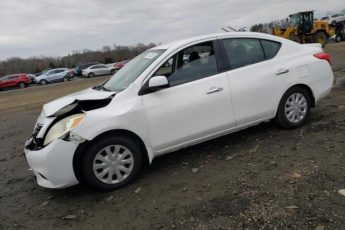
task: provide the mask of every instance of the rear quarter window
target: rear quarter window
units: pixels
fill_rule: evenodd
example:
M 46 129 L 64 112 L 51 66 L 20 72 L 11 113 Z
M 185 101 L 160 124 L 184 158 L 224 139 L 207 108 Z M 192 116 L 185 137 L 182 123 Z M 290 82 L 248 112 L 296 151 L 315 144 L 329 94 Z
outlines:
M 265 54 L 267 60 L 275 57 L 279 51 L 281 46 L 281 43 L 273 41 L 265 40 L 261 40 L 261 41 Z

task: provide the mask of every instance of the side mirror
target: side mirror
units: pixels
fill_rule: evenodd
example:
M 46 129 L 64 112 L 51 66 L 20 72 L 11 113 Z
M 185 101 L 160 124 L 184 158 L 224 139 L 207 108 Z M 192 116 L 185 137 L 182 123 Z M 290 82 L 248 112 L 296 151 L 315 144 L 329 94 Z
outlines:
M 164 76 L 155 76 L 151 78 L 150 79 L 148 83 L 148 89 L 151 91 L 155 91 L 161 89 L 166 88 L 170 86 L 168 79 Z
M 139 91 L 139 95 L 142 95 L 160 90 L 161 89 L 167 88 L 171 85 L 170 84 L 167 78 L 168 77 L 163 76 L 155 76 L 151 78 L 150 78 L 148 82 L 148 84 L 144 84 L 147 86 L 145 86 Z

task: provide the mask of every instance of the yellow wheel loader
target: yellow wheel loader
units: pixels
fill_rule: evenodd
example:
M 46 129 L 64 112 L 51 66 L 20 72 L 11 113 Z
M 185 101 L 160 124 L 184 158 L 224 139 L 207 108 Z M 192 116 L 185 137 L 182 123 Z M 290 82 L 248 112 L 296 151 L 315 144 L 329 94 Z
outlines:
M 329 25 L 327 21 L 319 20 L 314 20 L 314 11 L 306 11 L 304 12 L 300 12 L 289 16 L 289 25 L 287 28 L 283 28 L 273 27 L 272 32 L 273 35 L 281 37 L 292 40 L 296 42 L 304 44 L 305 43 L 320 43 L 324 47 L 327 43 L 328 39 L 334 35 L 335 35 L 335 30 Z

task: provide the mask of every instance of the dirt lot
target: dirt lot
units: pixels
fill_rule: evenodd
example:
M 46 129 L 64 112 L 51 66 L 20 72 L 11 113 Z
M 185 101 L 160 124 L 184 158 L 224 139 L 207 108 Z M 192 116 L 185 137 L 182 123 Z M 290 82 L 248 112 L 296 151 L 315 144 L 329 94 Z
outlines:
M 124 188 L 110 193 L 99 193 L 79 185 L 65 190 L 51 190 L 42 188 L 37 185 L 22 154 L 23 144 L 30 135 L 43 103 L 66 94 L 101 82 L 105 78 L 98 78 L 4 92 L 0 92 L 0 229 L 246 229 L 287 229 L 345 229 L 345 196 L 339 195 L 338 190 L 345 188 L 345 85 L 341 80 L 345 75 L 345 43 L 328 45 L 327 50 L 331 55 L 337 78 L 337 85 L 329 96 L 314 109 L 308 122 L 303 128 L 289 131 L 279 129 L 272 123 L 264 124 L 179 151 L 156 159 L 139 180 Z

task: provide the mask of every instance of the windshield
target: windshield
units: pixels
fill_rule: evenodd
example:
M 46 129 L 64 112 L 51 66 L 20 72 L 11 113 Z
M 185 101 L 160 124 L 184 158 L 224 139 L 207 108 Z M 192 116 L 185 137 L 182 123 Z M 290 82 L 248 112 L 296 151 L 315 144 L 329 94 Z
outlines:
M 299 26 L 299 16 L 301 15 L 296 14 L 295 15 L 291 15 L 290 17 L 290 21 L 291 25 L 296 27 Z
M 161 54 L 165 52 L 165 50 L 149 50 L 142 53 L 130 61 L 125 65 L 115 74 L 103 85 L 104 88 L 109 90 L 112 91 L 119 92 L 125 89 L 132 83 L 156 60 Z

